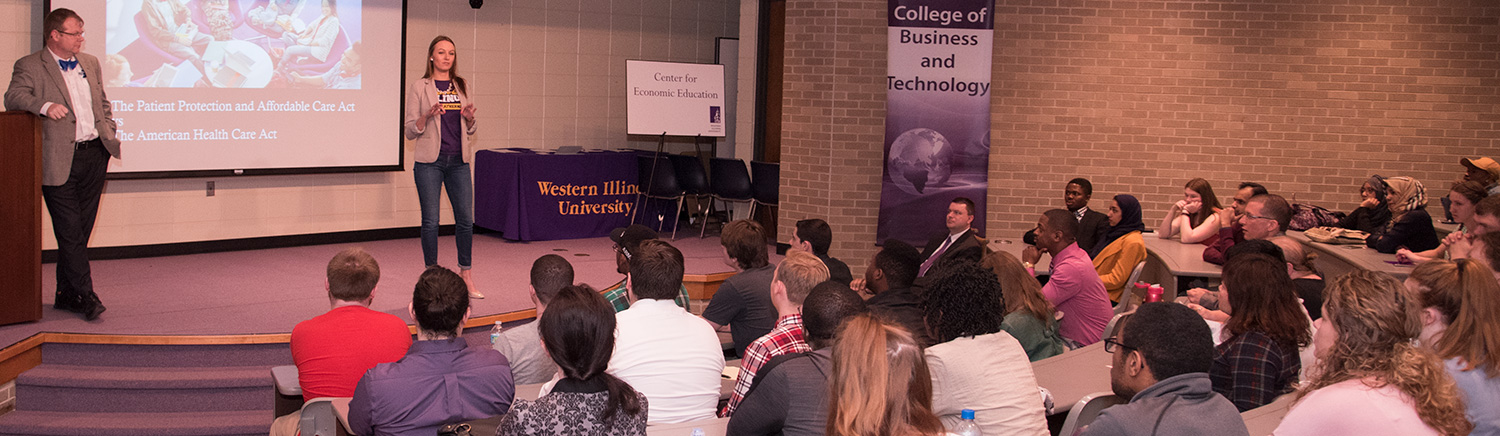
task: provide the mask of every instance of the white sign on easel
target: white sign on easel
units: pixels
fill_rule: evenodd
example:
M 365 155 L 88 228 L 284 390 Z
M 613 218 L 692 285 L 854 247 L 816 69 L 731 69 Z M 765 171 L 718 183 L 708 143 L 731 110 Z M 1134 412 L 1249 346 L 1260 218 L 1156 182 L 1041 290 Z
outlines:
M 627 128 L 629 134 L 687 136 L 724 137 L 726 132 L 724 77 L 723 65 L 627 60 Z

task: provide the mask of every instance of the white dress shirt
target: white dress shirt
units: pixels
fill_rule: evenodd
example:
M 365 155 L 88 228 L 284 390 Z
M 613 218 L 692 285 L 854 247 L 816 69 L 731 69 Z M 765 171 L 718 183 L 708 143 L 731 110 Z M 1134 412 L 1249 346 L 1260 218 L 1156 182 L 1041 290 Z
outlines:
M 91 140 L 98 137 L 95 122 L 90 89 L 83 72 L 83 67 L 81 63 L 71 70 L 63 71 L 60 65 L 55 63 L 53 67 L 60 70 L 71 101 L 72 112 L 76 120 L 75 129 L 75 142 L 81 142 Z M 77 60 L 74 58 L 63 58 L 48 48 L 49 52 L 55 60 Z M 53 103 L 48 101 L 41 109 L 41 115 L 45 116 Z
M 1038 387 L 1029 357 L 1019 343 L 1005 331 L 995 333 L 956 339 L 927 348 L 925 354 L 932 380 L 933 396 L 933 412 L 938 415 L 947 428 L 953 428 L 960 422 L 962 409 L 973 409 L 976 413 L 976 421 L 985 435 L 1012 435 L 1047 436 L 1048 431 L 1043 404 L 1038 394 Z
M 607 371 L 628 383 L 648 398 L 648 424 L 676 423 L 715 418 L 721 387 L 721 376 L 725 363 L 718 336 L 708 322 L 687 312 L 670 300 L 641 299 L 632 304 L 628 310 L 617 313 L 617 333 L 615 349 Z

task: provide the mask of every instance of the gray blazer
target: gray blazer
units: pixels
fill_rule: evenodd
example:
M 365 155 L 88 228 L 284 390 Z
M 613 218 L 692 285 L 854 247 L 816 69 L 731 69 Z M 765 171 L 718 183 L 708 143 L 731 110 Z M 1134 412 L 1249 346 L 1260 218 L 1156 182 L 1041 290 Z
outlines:
M 433 80 L 429 78 L 422 78 L 413 83 L 407 90 L 404 115 L 404 133 L 406 138 L 414 140 L 415 156 L 416 162 L 431 163 L 437 160 L 440 151 L 442 138 L 441 117 L 432 117 L 419 132 L 417 124 L 423 113 L 431 108 L 438 100 L 436 87 Z M 465 128 L 462 137 L 462 158 L 465 163 L 469 162 L 473 153 L 470 137 L 477 131 L 476 123 L 464 120 Z M 459 96 L 461 106 L 466 106 L 472 102 L 464 91 Z
M 24 110 L 43 116 L 43 145 L 42 149 L 43 175 L 42 184 L 46 186 L 59 186 L 66 182 L 70 173 L 75 147 L 76 112 L 55 58 L 46 48 L 15 61 L 11 83 L 4 94 L 6 110 Z M 117 159 L 121 156 L 120 143 L 116 137 L 116 124 L 101 82 L 102 76 L 99 62 L 94 56 L 78 53 L 76 58 L 86 75 L 91 95 L 96 130 L 108 152 Z M 46 102 L 61 104 L 69 110 L 69 115 L 55 121 L 42 113 L 42 108 Z

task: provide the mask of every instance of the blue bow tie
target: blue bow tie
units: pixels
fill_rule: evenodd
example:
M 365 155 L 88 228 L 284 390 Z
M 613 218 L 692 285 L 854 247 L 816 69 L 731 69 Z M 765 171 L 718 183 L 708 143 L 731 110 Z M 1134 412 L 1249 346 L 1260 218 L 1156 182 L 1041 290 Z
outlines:
M 78 62 L 75 58 L 75 60 L 58 60 L 59 65 L 63 71 L 70 71 L 78 66 Z

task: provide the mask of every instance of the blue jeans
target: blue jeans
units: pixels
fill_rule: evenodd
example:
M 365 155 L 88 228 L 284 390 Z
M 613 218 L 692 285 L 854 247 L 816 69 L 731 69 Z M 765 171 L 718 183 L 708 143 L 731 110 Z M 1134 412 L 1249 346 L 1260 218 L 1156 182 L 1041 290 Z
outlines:
M 437 265 L 437 243 L 440 212 L 441 189 L 446 186 L 455 219 L 455 242 L 457 246 L 458 263 L 461 269 L 469 269 L 472 264 L 473 205 L 473 187 L 469 164 L 462 161 L 461 155 L 440 155 L 433 163 L 416 162 L 413 169 L 421 210 L 421 245 L 426 266 Z

